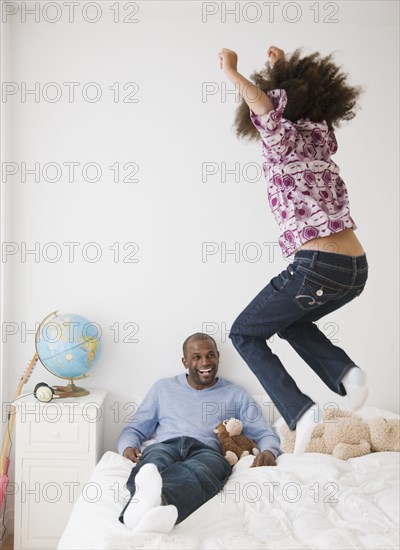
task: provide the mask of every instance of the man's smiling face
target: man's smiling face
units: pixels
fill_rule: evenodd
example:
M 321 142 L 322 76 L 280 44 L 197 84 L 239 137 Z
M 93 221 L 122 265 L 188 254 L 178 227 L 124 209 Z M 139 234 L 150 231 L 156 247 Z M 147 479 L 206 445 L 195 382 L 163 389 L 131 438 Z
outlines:
M 211 339 L 205 338 L 187 342 L 186 353 L 182 360 L 184 365 L 188 370 L 188 381 L 190 385 L 196 389 L 201 390 L 213 386 L 216 381 L 216 375 L 218 370 L 219 360 L 219 353 L 214 343 Z

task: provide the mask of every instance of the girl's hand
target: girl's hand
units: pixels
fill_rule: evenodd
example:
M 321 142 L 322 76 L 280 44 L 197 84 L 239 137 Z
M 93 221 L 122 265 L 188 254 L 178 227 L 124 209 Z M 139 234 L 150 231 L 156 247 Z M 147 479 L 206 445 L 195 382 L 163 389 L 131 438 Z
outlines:
M 256 86 L 237 71 L 237 66 L 238 56 L 234 51 L 224 48 L 217 54 L 220 62 L 220 68 L 224 70 L 227 77 L 255 115 L 263 115 L 272 110 L 273 108 L 273 104 L 267 95 L 257 86 Z
M 285 54 L 283 50 L 278 48 L 274 46 L 270 46 L 268 50 L 268 53 L 269 61 L 272 68 L 276 62 L 284 57 Z
M 223 48 L 218 55 L 220 63 L 220 68 L 224 70 L 226 73 L 230 71 L 237 71 L 237 64 L 238 58 L 237 54 L 233 51 L 225 48 Z

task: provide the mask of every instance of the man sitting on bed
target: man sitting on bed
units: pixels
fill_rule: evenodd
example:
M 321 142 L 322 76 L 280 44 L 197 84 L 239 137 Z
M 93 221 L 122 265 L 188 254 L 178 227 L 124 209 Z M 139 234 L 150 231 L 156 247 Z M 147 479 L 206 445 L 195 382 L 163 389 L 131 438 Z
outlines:
M 243 432 L 254 441 L 261 452 L 255 457 L 251 467 L 273 466 L 280 452 L 278 436 L 273 432 L 249 393 L 243 387 L 217 377 L 219 354 L 214 339 L 206 334 L 197 333 L 188 337 L 183 345 L 183 363 L 188 372 L 174 377 L 162 379 L 153 385 L 130 423 L 122 430 L 118 443 L 118 452 L 136 464 L 129 477 L 127 484 L 131 498 L 122 511 L 119 520 L 129 528 L 144 532 L 148 531 L 166 533 L 220 491 L 230 476 L 231 466 L 221 453 L 214 429 L 221 421 L 234 416 L 243 422 Z M 153 435 L 156 441 L 141 452 L 139 446 Z

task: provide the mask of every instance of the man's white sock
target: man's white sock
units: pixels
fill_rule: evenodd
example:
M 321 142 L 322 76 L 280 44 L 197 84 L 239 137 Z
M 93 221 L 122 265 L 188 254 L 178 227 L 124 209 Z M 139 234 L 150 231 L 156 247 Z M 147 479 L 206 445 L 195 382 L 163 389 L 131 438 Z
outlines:
M 157 468 L 154 464 L 149 463 L 142 466 L 140 470 L 135 478 L 136 492 L 124 513 L 124 523 L 128 528 L 132 529 L 137 526 L 147 513 L 151 509 L 161 505 L 162 478 Z
M 342 380 L 342 383 L 346 391 L 349 408 L 353 410 L 358 410 L 363 406 L 368 396 L 367 378 L 365 372 L 358 367 L 352 367 L 345 375 Z
M 145 532 L 168 533 L 172 530 L 176 522 L 178 515 L 177 508 L 173 505 L 167 505 L 165 506 L 158 506 L 149 510 L 140 522 L 133 530 L 133 532 Z
M 304 453 L 311 439 L 312 432 L 318 423 L 322 421 L 322 413 L 319 408 L 317 404 L 315 404 L 303 414 L 301 418 L 297 421 L 296 428 L 296 438 L 294 452 L 295 455 L 300 455 Z

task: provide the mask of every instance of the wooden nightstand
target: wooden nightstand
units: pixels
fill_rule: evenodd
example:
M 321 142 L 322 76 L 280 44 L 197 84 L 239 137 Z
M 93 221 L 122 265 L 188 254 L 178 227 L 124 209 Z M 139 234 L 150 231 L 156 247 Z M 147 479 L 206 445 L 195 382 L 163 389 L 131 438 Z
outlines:
M 105 391 L 92 389 L 89 395 L 77 398 L 56 399 L 48 403 L 40 403 L 32 395 L 16 401 L 15 464 L 15 496 L 14 549 L 42 548 L 56 548 L 77 497 L 82 493 L 89 501 L 96 501 L 96 487 L 92 487 L 88 482 L 91 473 L 103 453 L 103 428 Z

